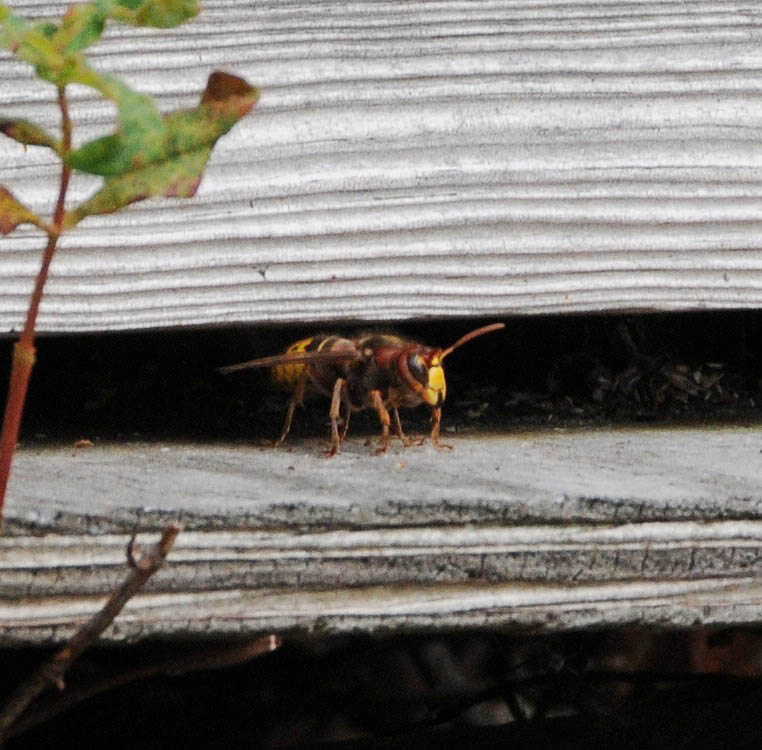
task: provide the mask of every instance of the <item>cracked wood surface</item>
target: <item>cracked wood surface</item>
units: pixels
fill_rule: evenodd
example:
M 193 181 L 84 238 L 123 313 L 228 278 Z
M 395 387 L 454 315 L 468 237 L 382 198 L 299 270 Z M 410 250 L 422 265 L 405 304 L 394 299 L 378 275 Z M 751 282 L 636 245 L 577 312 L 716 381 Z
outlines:
M 105 444 L 90 448 L 26 446 L 19 452 L 10 489 L 6 535 L 0 538 L 0 643 L 47 643 L 63 639 L 121 577 L 128 532 L 153 533 L 171 519 L 185 525 L 169 561 L 105 635 L 115 641 L 151 636 L 184 637 L 195 634 L 246 634 L 271 631 L 332 632 L 496 626 L 551 630 L 628 623 L 668 625 L 762 621 L 759 576 L 762 565 L 762 436 L 756 428 L 559 430 L 455 438 L 453 453 L 437 453 L 430 445 L 404 450 L 396 444 L 389 455 L 377 458 L 359 439 L 350 439 L 339 458 L 322 459 L 320 441 L 296 442 L 288 451 L 227 444 L 143 443 Z
M 394 320 L 558 312 L 759 308 L 762 304 L 762 149 L 762 5 L 744 0 L 566 0 L 435 2 L 209 0 L 196 20 L 175 30 L 154 31 L 114 26 L 93 49 L 94 66 L 158 96 L 164 109 L 194 105 L 211 68 L 230 69 L 263 89 L 259 105 L 216 148 L 198 195 L 191 202 L 149 201 L 118 214 L 89 219 L 62 240 L 40 312 L 39 329 L 45 332 L 119 330 L 240 323 Z M 39 259 L 40 232 L 24 227 L 0 241 L 0 331 L 18 330 Z M 0 181 L 35 210 L 47 211 L 58 166 L 48 151 L 0 140 Z M 53 129 L 59 124 L 50 87 L 32 82 L 29 69 L 3 53 L 0 57 L 0 109 L 5 117 L 32 118 Z M 78 141 L 102 134 L 114 112 L 86 89 L 71 92 Z M 61 13 L 70 2 L 17 0 L 13 10 L 27 17 Z M 82 200 L 95 188 L 93 179 L 75 181 L 71 199 Z

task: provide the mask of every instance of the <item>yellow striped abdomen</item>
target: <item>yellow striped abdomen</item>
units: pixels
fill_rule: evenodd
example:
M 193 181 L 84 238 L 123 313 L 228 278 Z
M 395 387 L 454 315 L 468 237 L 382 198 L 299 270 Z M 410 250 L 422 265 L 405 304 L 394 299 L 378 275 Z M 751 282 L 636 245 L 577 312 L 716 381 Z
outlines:
M 303 378 L 308 365 L 304 363 L 284 364 L 274 365 L 271 370 L 272 379 L 281 387 L 287 390 L 294 390 L 299 382 L 301 378 Z M 284 354 L 301 354 L 314 351 L 321 351 L 324 345 L 328 342 L 331 337 L 323 335 L 321 336 L 314 336 L 300 340 L 291 345 L 285 350 Z

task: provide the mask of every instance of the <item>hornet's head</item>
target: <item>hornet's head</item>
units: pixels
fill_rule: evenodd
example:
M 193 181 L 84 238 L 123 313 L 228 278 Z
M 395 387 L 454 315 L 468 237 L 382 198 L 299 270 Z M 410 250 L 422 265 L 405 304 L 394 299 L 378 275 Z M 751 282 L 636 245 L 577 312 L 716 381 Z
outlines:
M 403 352 L 399 359 L 400 372 L 407 385 L 420 396 L 423 401 L 432 406 L 440 406 L 444 400 L 446 395 L 446 383 L 443 368 L 441 364 L 441 349 L 430 349 L 426 347 L 418 347 Z
M 504 328 L 504 323 L 495 323 L 475 330 L 464 336 L 446 349 L 434 349 L 422 346 L 416 346 L 403 352 L 399 359 L 399 371 L 407 385 L 425 402 L 431 406 L 436 407 L 441 406 L 446 397 L 446 382 L 442 362 L 447 356 L 460 346 L 481 335 Z

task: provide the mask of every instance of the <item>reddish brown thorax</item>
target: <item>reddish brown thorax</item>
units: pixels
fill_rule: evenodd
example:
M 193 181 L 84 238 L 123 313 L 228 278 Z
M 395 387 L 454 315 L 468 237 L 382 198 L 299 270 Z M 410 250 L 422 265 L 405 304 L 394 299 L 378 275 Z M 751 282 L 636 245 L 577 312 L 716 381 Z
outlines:
M 394 361 L 398 359 L 401 353 L 399 347 L 391 346 L 384 346 L 371 351 L 373 359 L 378 366 L 382 368 L 390 368 Z

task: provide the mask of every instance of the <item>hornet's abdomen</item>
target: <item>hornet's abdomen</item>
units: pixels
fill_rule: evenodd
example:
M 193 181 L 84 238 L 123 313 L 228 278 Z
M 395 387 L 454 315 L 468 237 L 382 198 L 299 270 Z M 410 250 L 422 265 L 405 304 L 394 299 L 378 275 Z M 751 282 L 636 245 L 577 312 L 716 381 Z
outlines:
M 307 367 L 306 363 L 300 363 L 290 364 L 285 363 L 272 366 L 271 373 L 273 381 L 286 390 L 291 390 L 295 389 L 299 381 L 303 376 Z M 320 351 L 331 337 L 327 336 L 314 336 L 297 341 L 289 346 L 284 353 L 287 354 L 301 354 L 314 351 Z

